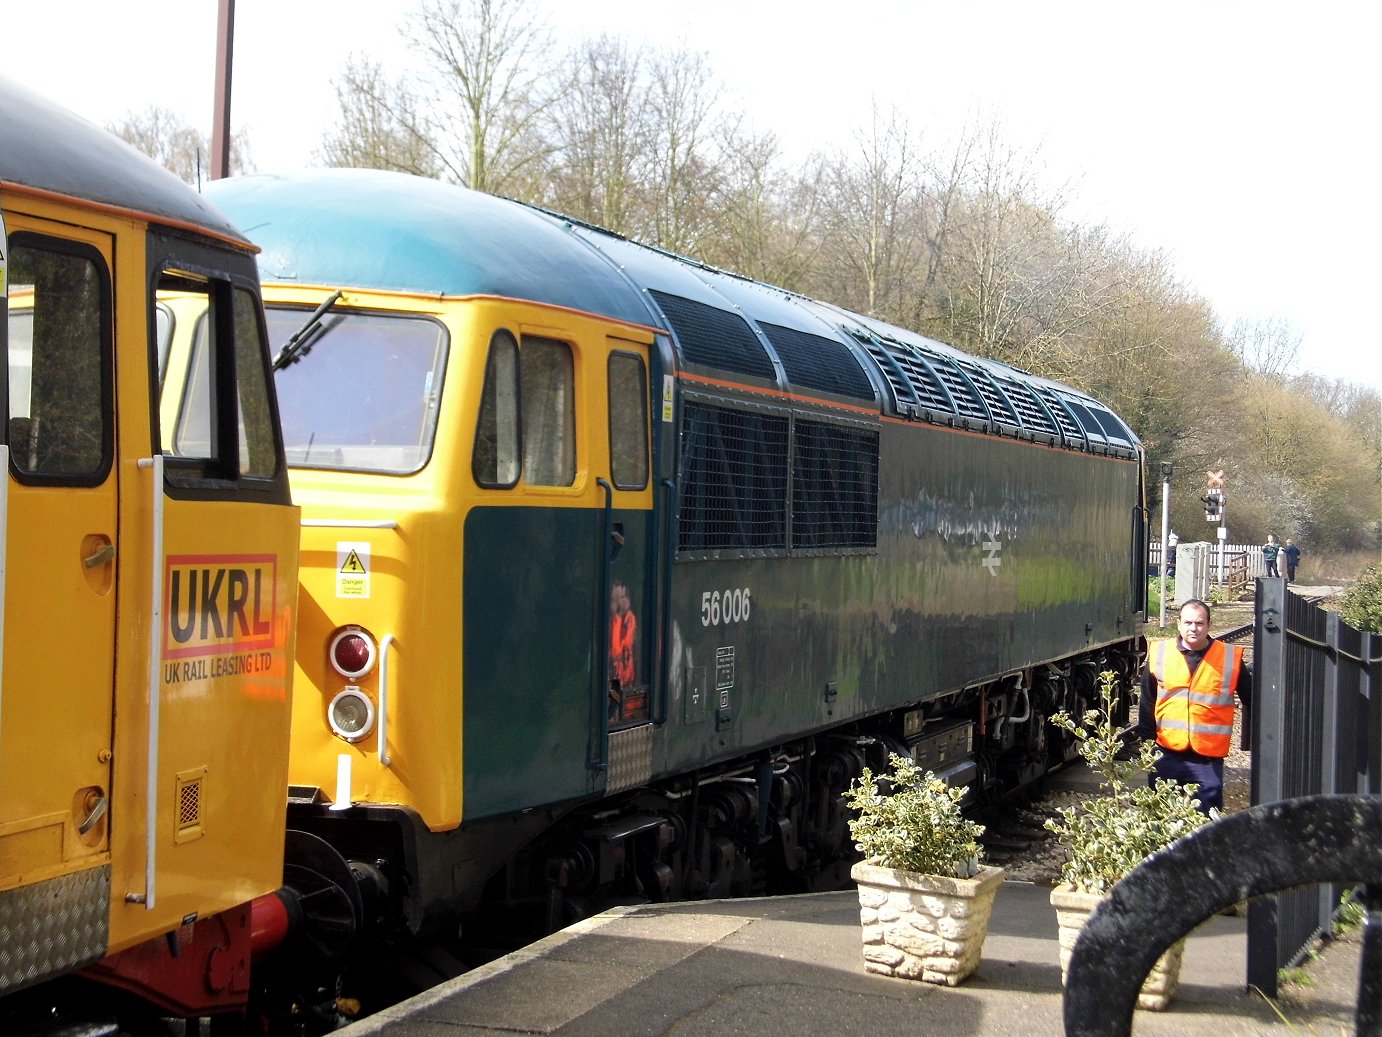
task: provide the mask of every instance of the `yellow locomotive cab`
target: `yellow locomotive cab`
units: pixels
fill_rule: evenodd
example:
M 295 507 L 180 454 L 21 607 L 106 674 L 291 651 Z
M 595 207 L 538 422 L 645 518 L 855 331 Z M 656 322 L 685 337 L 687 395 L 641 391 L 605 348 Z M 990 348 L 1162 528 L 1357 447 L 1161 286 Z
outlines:
M 6 303 L 0 333 L 8 358 L 0 526 L 3 530 L 3 650 L 0 678 L 0 1033 L 24 1033 L 22 1005 L 45 1002 L 45 982 L 77 972 L 138 995 L 161 1014 L 192 1016 L 242 1009 L 248 995 L 249 903 L 281 886 L 285 769 L 297 572 L 297 513 L 288 495 L 252 246 L 183 183 L 121 141 L 0 80 L 0 286 Z M 213 956 L 236 963 L 210 989 L 203 979 Z M 100 993 L 87 994 L 91 1012 L 99 1012 Z

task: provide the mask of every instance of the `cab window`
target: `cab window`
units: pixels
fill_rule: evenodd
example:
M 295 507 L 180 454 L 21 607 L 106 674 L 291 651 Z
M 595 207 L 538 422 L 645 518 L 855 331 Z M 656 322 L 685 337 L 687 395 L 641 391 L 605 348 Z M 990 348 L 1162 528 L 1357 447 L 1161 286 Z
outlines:
M 570 347 L 560 341 L 526 336 L 520 345 L 511 333 L 499 330 L 491 341 L 472 462 L 474 477 L 482 486 L 511 487 L 521 478 L 529 486 L 571 486 L 575 480 L 574 366 Z
M 174 415 L 165 428 L 163 450 L 170 456 L 200 463 L 204 476 L 225 478 L 233 474 L 267 478 L 274 474 L 277 460 L 274 433 L 274 414 L 269 394 L 264 345 L 257 314 L 257 298 L 249 291 L 222 283 L 169 272 L 159 282 L 157 327 L 172 340 L 166 345 L 160 341 L 159 350 L 165 357 L 162 385 L 164 415 Z
M 398 313 L 370 313 L 334 306 L 322 314 L 319 323 L 303 331 L 308 311 L 274 305 L 266 310 L 270 342 L 276 357 L 297 334 L 298 360 L 284 364 L 275 376 L 286 453 L 290 467 L 349 470 L 401 475 L 416 472 L 427 464 L 432 454 L 449 339 L 445 326 L 432 318 Z
M 9 397 L 8 428 L 12 465 L 22 482 L 99 485 L 109 468 L 112 453 L 110 281 L 101 254 L 85 245 L 18 233 L 11 238 L 8 275 L 11 286 L 9 333 Z
M 648 458 L 646 373 L 643 358 L 634 354 L 618 352 L 611 355 L 609 361 L 609 401 L 610 469 L 614 485 L 621 489 L 643 489 L 648 483 Z

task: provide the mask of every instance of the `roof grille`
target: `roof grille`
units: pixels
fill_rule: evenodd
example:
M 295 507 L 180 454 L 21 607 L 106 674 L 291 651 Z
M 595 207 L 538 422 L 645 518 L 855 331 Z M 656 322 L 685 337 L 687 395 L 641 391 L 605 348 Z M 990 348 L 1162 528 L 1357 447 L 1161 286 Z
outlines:
M 683 357 L 686 362 L 754 376 L 776 382 L 776 371 L 765 349 L 745 320 L 736 314 L 706 304 L 656 291 L 649 291 L 671 326 Z

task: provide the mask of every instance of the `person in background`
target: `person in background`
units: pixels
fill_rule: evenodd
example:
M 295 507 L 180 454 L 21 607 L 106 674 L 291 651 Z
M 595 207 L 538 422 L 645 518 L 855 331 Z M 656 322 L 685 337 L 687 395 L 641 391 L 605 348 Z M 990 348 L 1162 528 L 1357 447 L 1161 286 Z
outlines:
M 1294 544 L 1292 539 L 1288 537 L 1282 550 L 1285 558 L 1286 570 L 1286 577 L 1288 582 L 1294 582 L 1296 578 L 1296 571 L 1301 553 L 1299 546 Z
M 1266 567 L 1266 577 L 1279 577 L 1280 575 L 1277 562 L 1281 547 L 1278 543 L 1274 534 L 1268 534 L 1267 543 L 1261 548 Z
M 1251 705 L 1252 675 L 1242 647 L 1216 640 L 1209 634 L 1210 606 L 1199 599 L 1190 599 L 1180 607 L 1177 638 L 1150 642 L 1143 672 L 1136 736 L 1143 740 L 1154 739 L 1161 751 L 1147 779 L 1150 786 L 1159 780 L 1198 785 L 1197 808 L 1204 814 L 1223 808 L 1223 763 L 1230 750 L 1235 714 L 1235 693 L 1247 712 Z M 1245 740 L 1249 725 L 1243 726 Z

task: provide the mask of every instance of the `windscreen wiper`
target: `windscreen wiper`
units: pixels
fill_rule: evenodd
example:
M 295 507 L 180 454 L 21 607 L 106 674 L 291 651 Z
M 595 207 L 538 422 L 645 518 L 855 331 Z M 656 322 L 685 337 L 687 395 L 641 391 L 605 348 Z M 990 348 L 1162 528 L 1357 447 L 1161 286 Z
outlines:
M 287 341 L 275 356 L 272 362 L 271 368 L 275 373 L 298 361 L 309 352 L 324 331 L 321 319 L 325 313 L 333 307 L 343 294 L 341 290 L 337 290 L 322 302 L 303 325 Z

